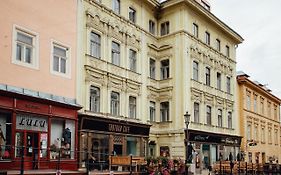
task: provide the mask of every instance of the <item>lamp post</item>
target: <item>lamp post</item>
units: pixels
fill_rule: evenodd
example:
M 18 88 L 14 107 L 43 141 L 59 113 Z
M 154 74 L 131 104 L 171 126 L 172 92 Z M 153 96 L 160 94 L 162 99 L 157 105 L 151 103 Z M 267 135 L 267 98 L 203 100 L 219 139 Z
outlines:
M 184 117 L 186 128 L 185 143 L 185 149 L 186 147 L 185 154 L 186 159 L 185 157 L 185 174 L 187 175 L 188 173 L 188 168 L 186 168 L 187 167 L 188 159 L 188 145 L 189 139 L 188 132 L 188 128 L 190 121 L 190 114 L 188 112 L 187 110 L 185 114 L 184 113 Z

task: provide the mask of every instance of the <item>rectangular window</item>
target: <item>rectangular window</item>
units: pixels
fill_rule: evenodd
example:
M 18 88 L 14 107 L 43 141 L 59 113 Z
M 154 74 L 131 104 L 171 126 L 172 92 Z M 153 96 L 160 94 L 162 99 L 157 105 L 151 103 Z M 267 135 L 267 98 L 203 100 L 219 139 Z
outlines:
M 199 103 L 196 103 L 195 101 L 194 106 L 194 121 L 195 123 L 199 123 Z
M 231 78 L 229 77 L 227 77 L 226 82 L 227 90 L 226 88 L 227 92 L 228 93 L 230 94 L 231 92 Z
M 261 96 L 260 100 L 261 112 L 262 115 L 264 115 L 264 100 Z
M 265 128 L 263 126 L 261 129 L 261 142 L 264 143 L 265 143 Z
M 197 39 L 198 37 L 198 33 L 199 29 L 198 31 L 198 25 L 194 23 L 193 24 L 193 34 Z
M 162 80 L 165 79 L 169 78 L 169 60 L 168 59 L 166 60 L 162 60 L 161 63 L 161 78 Z
M 217 51 L 220 51 L 221 49 L 221 43 L 219 39 L 216 39 L 216 47 Z
M 90 39 L 90 55 L 94 57 L 99 58 L 101 57 L 101 39 L 100 35 L 97 34 L 93 32 L 91 32 Z
M 210 33 L 206 32 L 205 33 L 205 43 L 209 45 L 210 45 Z
M 226 56 L 229 57 L 230 57 L 230 50 L 228 45 L 226 45 Z
M 272 130 L 270 128 L 268 131 L 268 143 L 271 144 L 272 144 Z
M 254 108 L 254 112 L 257 112 L 257 95 L 254 95 L 254 104 L 253 102 Z
M 161 116 L 160 121 L 163 122 L 169 121 L 169 102 L 163 102 L 161 103 L 160 104 L 160 118 Z
M 267 111 L 268 109 L 267 115 L 268 113 L 268 118 L 271 118 L 271 102 L 268 101 L 267 104 L 268 102 L 267 106 L 268 105 Z
M 113 0 L 112 3 L 112 8 L 115 13 L 120 14 L 120 0 Z
M 277 120 L 278 120 L 277 109 L 277 105 L 274 105 L 274 119 Z
M 130 96 L 129 99 L 129 116 L 130 118 L 134 118 L 135 120 L 136 116 L 136 97 Z
M 12 135 L 12 115 L 7 113 L 1 113 L 0 111 L 0 159 L 1 157 L 0 162 L 9 159 L 11 159 L 11 155 L 12 147 L 11 149 Z M 21 155 L 21 146 L 23 146 L 23 133 L 16 133 L 15 148 L 15 155 L 16 157 L 20 157 Z
M 228 128 L 231 129 L 232 127 L 232 113 L 230 112 L 228 112 Z
M 249 142 L 252 138 L 251 133 L 251 124 L 248 124 L 247 127 L 247 139 Z
M 193 79 L 197 81 L 199 80 L 199 66 L 198 62 L 194 61 L 193 62 Z
M 207 86 L 210 86 L 211 77 L 209 76 L 211 76 L 210 73 L 210 68 L 208 67 L 206 67 L 205 72 L 206 70 L 205 75 L 205 82 Z
M 206 121 L 207 123 L 205 124 L 210 125 L 211 125 L 211 106 L 207 106 L 206 109 Z
M 129 7 L 129 20 L 134 23 L 136 22 L 136 10 L 132 9 L 134 8 Z
M 38 37 L 34 34 L 30 32 L 27 32 L 16 27 L 15 27 L 13 32 L 15 37 L 13 40 L 13 53 L 12 62 L 16 64 L 33 68 L 37 68 L 38 64 L 38 57 L 36 53 L 38 52 L 36 47 L 38 43 Z
M 247 94 L 247 110 L 251 110 L 251 94 Z
M 129 67 L 130 65 L 129 69 L 135 72 L 137 71 L 137 64 L 136 51 L 135 51 L 131 49 L 129 51 L 129 63 L 130 61 L 129 65 L 130 63 Z
M 217 72 L 217 89 L 221 90 L 221 73 Z
M 149 31 L 151 34 L 155 34 L 155 22 L 151 20 L 149 20 Z
M 100 112 L 100 89 L 98 87 L 92 86 L 90 88 L 90 111 L 96 112 Z
M 149 65 L 150 67 L 150 78 L 155 79 L 155 60 L 151 58 L 150 59 Z
M 119 111 L 120 113 L 120 98 L 119 93 L 112 91 L 111 94 L 111 114 L 115 116 L 119 116 L 120 115 Z
M 149 110 L 150 114 L 150 121 L 154 122 L 155 120 L 156 105 L 155 102 L 151 101 L 150 102 Z
M 222 111 L 220 108 L 218 111 L 218 127 L 223 127 L 222 113 Z
M 68 53 L 67 53 L 69 49 L 60 45 L 53 43 L 53 71 L 63 74 L 66 74 L 68 70 L 68 66 L 69 62 L 67 57 Z
M 59 159 L 59 148 L 61 148 L 61 151 L 60 158 L 70 159 L 74 159 L 75 147 L 75 121 L 73 120 L 53 119 L 51 121 L 51 134 L 50 149 L 50 153 L 51 159 Z
M 112 44 L 112 64 L 120 66 L 120 45 L 117 43 L 113 41 Z
M 169 34 L 169 22 L 168 21 L 163 23 L 161 25 L 161 36 Z
M 253 132 L 254 138 L 253 139 L 254 141 L 258 141 L 258 126 L 256 124 L 254 128 L 254 134 Z

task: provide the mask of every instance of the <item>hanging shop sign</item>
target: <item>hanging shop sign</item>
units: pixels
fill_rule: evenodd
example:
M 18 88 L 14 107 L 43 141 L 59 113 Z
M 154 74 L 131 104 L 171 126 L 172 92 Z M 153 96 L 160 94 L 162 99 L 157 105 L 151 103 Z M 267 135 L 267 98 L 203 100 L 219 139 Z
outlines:
M 140 125 L 129 123 L 123 121 L 107 120 L 98 120 L 85 118 L 83 119 L 82 120 L 82 129 L 92 130 L 99 131 L 110 132 L 128 134 L 143 135 L 148 136 L 149 134 L 149 126 L 145 125 Z
M 24 114 L 17 114 L 16 119 L 16 129 L 23 130 L 41 131 L 46 132 L 48 131 L 48 119 L 45 117 L 38 116 L 34 115 Z

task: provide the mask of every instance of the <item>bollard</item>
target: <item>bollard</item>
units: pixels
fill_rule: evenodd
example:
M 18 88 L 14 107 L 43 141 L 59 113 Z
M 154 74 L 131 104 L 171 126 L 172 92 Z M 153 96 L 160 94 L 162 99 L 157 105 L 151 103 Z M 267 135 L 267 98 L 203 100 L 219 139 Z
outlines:
M 245 162 L 246 170 L 246 175 L 247 175 L 248 171 L 248 167 L 247 162 Z
M 238 175 L 240 175 L 240 160 L 238 163 Z
M 21 164 L 20 175 L 24 175 L 24 146 L 22 146 L 21 149 Z
M 220 170 L 219 174 L 222 175 L 222 170 L 221 172 L 222 167 L 221 160 L 220 161 Z
M 57 168 L 56 175 L 61 175 L 60 164 L 61 153 L 61 149 L 59 149 L 59 153 L 58 160 Z

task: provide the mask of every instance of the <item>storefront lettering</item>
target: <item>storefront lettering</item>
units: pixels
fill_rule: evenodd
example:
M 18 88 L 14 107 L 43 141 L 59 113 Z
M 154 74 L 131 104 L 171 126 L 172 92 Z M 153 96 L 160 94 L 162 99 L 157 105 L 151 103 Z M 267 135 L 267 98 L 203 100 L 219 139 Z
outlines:
M 209 139 L 209 136 L 205 136 L 197 135 L 194 137 L 194 140 L 199 141 L 205 141 Z
M 26 130 L 41 131 L 48 131 L 48 122 L 47 118 L 39 116 L 22 114 L 18 114 L 16 120 L 16 129 Z
M 130 131 L 130 127 L 129 126 L 125 126 L 114 124 L 108 124 L 109 130 L 111 132 L 127 133 L 131 132 Z
M 25 104 L 25 107 L 28 108 L 37 109 L 41 109 L 39 107 L 31 104 Z
M 46 121 L 42 120 L 34 119 L 26 118 L 28 119 L 24 118 L 21 118 L 21 120 L 19 124 L 20 125 L 32 126 L 37 127 L 45 127 Z

